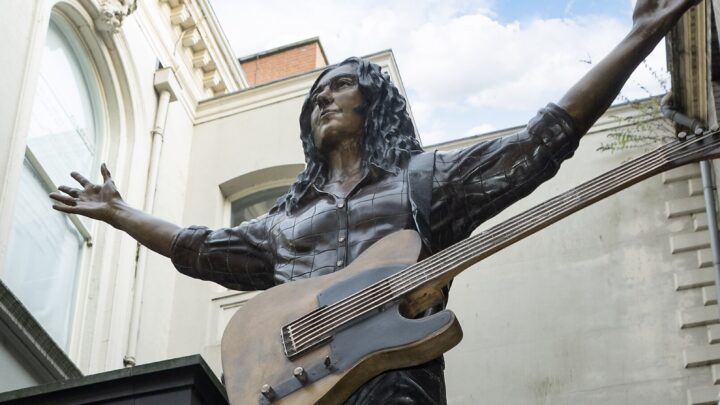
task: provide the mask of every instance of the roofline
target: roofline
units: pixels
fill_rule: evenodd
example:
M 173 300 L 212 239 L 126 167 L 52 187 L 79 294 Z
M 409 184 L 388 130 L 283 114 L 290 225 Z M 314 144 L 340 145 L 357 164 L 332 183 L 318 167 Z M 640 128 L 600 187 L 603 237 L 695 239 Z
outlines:
M 466 142 L 474 139 L 478 139 L 478 140 L 487 138 L 491 139 L 498 136 L 509 132 L 513 133 L 523 129 L 527 125 L 519 125 L 521 126 L 516 126 L 499 129 L 484 133 L 476 134 L 464 137 L 427 145 L 422 145 L 424 149 L 433 149 L 457 143 Z
M 324 48 L 318 36 L 316 36 L 296 42 L 284 45 L 274 48 L 257 53 L 237 58 L 238 62 L 242 63 L 256 59 L 269 56 L 289 50 L 310 44 L 317 43 L 319 47 L 324 60 L 326 64 L 329 64 Z
M 198 103 L 195 119 L 196 125 L 222 118 L 226 116 L 256 108 L 269 104 L 275 103 L 293 98 L 303 98 L 307 96 L 307 91 L 323 70 L 335 68 L 337 64 L 327 66 L 281 78 L 252 87 L 231 92 L 204 99 Z M 380 61 L 387 57 L 391 61 L 389 66 L 396 66 L 394 56 L 391 50 L 386 50 L 362 56 L 363 59 L 376 58 Z M 242 100 L 243 95 L 248 95 L 249 100 L 255 100 L 246 105 Z M 278 89 L 286 83 L 290 85 L 289 91 Z M 224 100 L 231 100 L 229 105 L 222 106 Z M 412 118 L 412 109 L 408 103 L 408 109 Z M 270 96 L 266 99 L 262 92 Z M 298 84 L 304 81 L 311 81 L 307 83 Z M 398 71 L 398 78 L 401 76 Z
M 285 77 L 280 78 L 251 87 L 245 88 L 208 98 L 201 101 L 200 103 L 205 103 L 209 101 L 215 100 L 238 94 L 257 90 L 264 87 L 277 84 L 284 81 L 288 81 L 306 75 L 316 74 L 326 69 L 338 66 L 340 62 L 332 64 L 328 64 L 327 66 L 316 68 L 312 70 L 298 73 Z M 360 56 L 361 59 L 368 59 L 372 57 L 379 56 L 389 52 L 394 57 L 391 48 L 386 50 L 372 53 L 368 55 Z
M 423 145 L 423 148 L 428 149 L 439 149 L 443 147 L 457 143 L 467 142 L 471 140 L 486 140 L 494 138 L 509 132 L 512 133 L 523 129 L 527 125 L 520 125 L 518 126 L 508 127 L 484 133 L 476 134 L 464 137 L 427 145 Z M 635 104 L 642 104 L 650 101 L 654 99 L 661 99 L 665 94 L 661 94 L 659 95 L 654 95 L 639 99 L 631 100 L 616 104 L 611 105 L 606 111 L 615 110 Z
M 362 59 L 369 59 L 373 57 L 388 53 L 393 54 L 393 58 L 394 58 L 394 54 L 392 50 L 392 48 L 386 48 L 386 49 L 374 52 L 370 54 L 359 57 Z

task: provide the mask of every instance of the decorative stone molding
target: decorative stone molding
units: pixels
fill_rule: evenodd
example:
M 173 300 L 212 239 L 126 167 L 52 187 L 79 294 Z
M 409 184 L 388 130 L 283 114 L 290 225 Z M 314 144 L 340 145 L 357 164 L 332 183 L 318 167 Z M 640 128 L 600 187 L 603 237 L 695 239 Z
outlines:
M 170 16 L 172 24 L 178 26 L 182 27 L 182 29 L 188 29 L 193 27 L 195 23 L 187 7 L 183 4 L 173 8 Z
M 185 0 L 160 0 L 162 4 L 163 3 L 166 3 L 172 8 L 180 6 L 184 1 Z
M 185 48 L 189 48 L 193 51 L 201 51 L 206 49 L 204 42 L 201 35 L 197 29 L 193 27 L 193 28 L 183 31 L 182 36 L 182 43 Z
M 193 56 L 193 63 L 194 67 L 203 70 L 204 72 L 208 72 L 212 71 L 216 69 L 215 63 L 210 54 L 207 50 L 202 50 L 204 51 L 196 52 Z
M 137 0 L 101 0 L 99 14 L 95 20 L 96 29 L 102 32 L 106 32 L 112 34 L 119 32 L 124 19 L 137 9 Z
M 213 89 L 221 85 L 222 82 L 220 76 L 216 70 L 214 70 L 204 74 L 203 79 L 203 83 L 205 87 L 205 88 L 209 88 Z
M 158 0 L 162 4 L 166 4 L 169 9 L 169 21 L 179 36 L 178 40 L 189 57 L 189 65 L 194 69 L 203 89 L 207 91 L 207 95 L 212 96 L 224 93 L 228 90 L 228 86 L 218 68 L 216 57 L 211 49 L 214 45 L 213 38 L 205 37 L 207 35 L 211 35 L 201 22 L 205 19 L 199 10 L 198 2 L 191 0 Z

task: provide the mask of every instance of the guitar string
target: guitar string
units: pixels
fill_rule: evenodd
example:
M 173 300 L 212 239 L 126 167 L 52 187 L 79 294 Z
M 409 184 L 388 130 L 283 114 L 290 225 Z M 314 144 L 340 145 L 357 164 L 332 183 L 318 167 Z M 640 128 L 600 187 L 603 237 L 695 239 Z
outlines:
M 465 247 L 463 242 L 462 242 L 432 257 L 425 261 L 421 262 L 422 263 L 434 264 L 434 262 L 445 259 L 445 256 L 453 250 L 464 250 Z M 620 168 L 624 169 L 632 168 L 631 163 L 648 163 L 640 161 L 644 160 L 648 160 L 648 158 L 655 159 L 654 154 L 658 154 L 663 151 L 663 148 L 659 148 L 650 153 L 637 158 L 635 162 L 629 162 Z M 545 208 L 550 203 L 556 204 L 561 198 L 564 202 L 565 193 L 555 197 L 544 204 L 531 211 L 538 211 L 537 208 Z M 301 318 L 292 323 L 294 334 L 304 331 L 297 326 L 302 326 L 299 321 L 305 320 Z M 502 224 L 507 228 L 512 228 L 518 218 L 510 218 L 512 219 Z M 388 279 L 383 279 L 370 287 L 380 287 L 387 284 Z M 500 231 L 502 228 L 496 230 L 494 228 L 478 236 L 485 236 L 483 237 L 491 236 L 492 232 L 490 231 Z M 359 291 L 358 294 L 369 291 L 369 287 L 364 290 Z M 663 145 L 669 149 L 673 144 Z M 529 212 L 529 211 L 522 214 L 535 214 L 535 212 Z M 332 305 L 342 304 L 344 301 L 340 301 Z M 602 175 L 594 180 L 596 181 L 602 179 Z M 346 300 L 355 297 L 351 296 L 344 299 Z M 581 185 L 577 187 L 579 188 L 587 185 L 586 184 Z M 615 175 L 615 173 L 610 172 L 606 174 L 611 174 Z M 365 297 L 357 297 L 361 299 Z
M 336 311 L 344 309 L 355 310 L 354 313 L 347 314 L 352 318 L 365 312 L 366 309 L 372 309 L 380 301 L 388 295 L 388 286 L 391 293 L 390 296 L 393 296 L 392 291 L 400 287 L 405 289 L 394 294 L 393 300 L 403 295 L 408 292 L 408 284 L 410 290 L 418 286 L 414 284 L 419 278 L 424 283 L 432 274 L 441 274 L 447 270 L 443 268 L 448 266 L 441 267 L 430 273 L 426 270 L 421 273 L 424 267 L 428 267 L 425 261 L 419 263 L 425 266 L 411 266 L 405 270 L 384 280 L 381 280 L 380 286 L 385 287 L 378 291 L 372 291 L 368 293 L 368 288 L 361 290 L 362 296 L 356 298 L 363 298 L 365 304 L 359 308 L 353 308 L 345 305 L 346 308 L 338 307 L 333 308 L 335 311 L 335 318 L 344 314 Z M 661 166 L 646 168 L 647 164 L 654 164 L 656 160 L 661 157 L 662 152 L 669 153 L 676 152 L 671 149 L 683 149 L 689 144 L 697 142 L 707 137 L 712 135 L 711 133 L 693 140 L 680 143 L 671 143 L 666 145 L 638 158 L 618 168 L 624 170 L 612 170 L 606 174 L 616 176 L 621 174 L 625 171 L 642 170 L 648 172 L 656 169 Z M 543 208 L 545 212 L 554 207 L 549 207 L 546 205 L 555 205 L 560 202 L 567 203 L 569 198 L 573 200 L 580 200 L 587 197 L 581 194 L 588 194 L 587 186 L 595 186 L 595 188 L 602 186 L 609 188 L 618 184 L 603 185 L 598 180 L 607 180 L 603 178 L 609 176 L 600 176 L 590 182 L 577 187 L 550 200 L 553 204 L 542 204 L 536 208 Z M 492 242 L 493 246 L 497 244 L 496 239 L 501 239 L 505 237 L 506 232 L 516 227 L 518 220 L 531 215 L 544 214 L 543 210 L 530 210 L 508 221 L 510 226 L 505 226 L 497 230 L 492 229 L 487 235 L 482 234 L 477 236 L 483 239 L 491 237 L 489 241 L 480 241 L 481 245 L 474 246 L 469 247 L 475 250 L 478 249 L 482 250 L 486 244 Z M 296 337 L 300 336 L 296 342 L 298 346 L 304 346 L 302 339 L 307 340 L 319 335 L 325 335 L 321 330 L 319 334 L 313 333 L 318 331 L 302 331 L 293 327 L 293 333 Z M 343 323 L 349 318 L 345 315 L 344 319 L 315 319 L 318 321 L 331 321 L 335 324 L 339 322 Z M 384 289 L 385 293 L 379 297 L 375 297 L 378 293 L 382 293 Z M 565 212 L 562 210 L 551 215 L 556 215 Z M 690 155 L 698 153 L 696 150 L 688 154 Z M 443 257 L 437 259 L 444 259 L 447 255 L 443 253 Z M 330 330 L 336 328 L 331 323 Z M 312 333 L 308 337 L 302 333 Z M 465 246 L 462 246 L 463 250 L 467 253 Z M 366 299 L 374 297 L 371 302 Z M 477 240 L 473 240 L 473 244 L 476 244 Z M 457 258 L 451 258 L 450 260 L 457 260 Z M 526 227 L 531 229 L 532 225 Z M 530 219 L 537 221 L 537 218 Z M 341 303 L 337 302 L 334 306 Z M 428 264 L 433 264 L 428 261 Z M 326 327 L 329 324 L 325 323 Z M 328 318 L 326 316 L 321 318 Z M 405 288 L 403 284 L 406 284 Z
M 624 174 L 623 171 L 641 170 L 648 170 L 645 166 L 656 163 L 662 152 L 669 152 L 662 149 L 672 149 L 672 144 L 668 144 L 671 146 L 667 148 L 659 148 L 655 152 L 657 153 L 650 153 L 642 157 L 635 160 L 634 165 L 628 164 L 620 167 L 624 170 L 616 170 L 611 174 L 615 175 Z M 403 282 L 406 284 L 410 283 L 410 289 L 418 287 L 413 284 L 418 278 L 422 278 L 421 283 L 428 279 L 431 274 L 426 271 L 422 273 L 413 270 L 421 270 L 418 268 L 409 268 L 404 271 L 400 273 L 407 280 L 402 280 L 402 277 L 396 280 L 392 280 L 393 277 L 388 278 L 383 284 L 389 284 L 394 283 L 395 285 L 391 287 L 390 291 L 394 290 L 392 287 L 402 287 Z M 365 301 L 365 305 L 361 306 L 359 311 L 355 308 L 350 307 L 351 312 L 354 308 L 355 309 L 354 313 L 350 312 L 349 316 L 340 319 L 330 319 L 335 323 L 329 325 L 325 324 L 330 330 L 334 329 L 336 324 L 338 324 L 338 322 L 343 323 L 348 320 L 353 319 L 356 315 L 360 315 L 365 312 L 374 308 L 377 304 L 382 303 L 383 299 L 388 295 L 386 292 L 385 296 L 381 296 L 374 300 L 367 302 L 367 298 L 373 296 L 370 294 L 364 294 Z M 585 184 L 569 191 L 573 193 L 566 193 L 562 194 L 556 198 L 552 205 L 556 205 L 557 202 L 567 203 L 568 197 L 575 199 L 576 200 L 581 199 L 585 196 L 580 195 L 583 193 L 588 194 L 587 186 L 603 186 L 602 184 L 598 184 L 598 180 L 604 176 L 592 181 L 590 184 Z M 484 244 L 491 243 L 494 245 L 498 245 L 496 239 L 504 237 L 506 236 L 502 233 L 496 231 L 490 241 L 485 242 Z M 544 214 L 543 210 L 529 210 L 532 212 L 527 212 L 524 214 L 531 214 L 535 216 L 539 213 L 540 214 Z M 405 294 L 408 290 L 408 287 L 406 289 L 395 294 L 395 296 L 390 300 L 393 300 Z M 304 347 L 306 342 L 299 338 L 296 343 L 299 347 Z M 307 331 L 311 334 L 307 337 L 303 336 L 304 340 L 311 339 L 314 337 L 312 332 L 317 332 L 315 331 Z M 446 270 L 441 267 L 433 273 L 440 274 Z M 472 247 L 474 249 L 481 249 L 480 252 L 484 247 L 482 243 L 478 246 Z M 546 205 L 543 207 L 542 204 L 539 208 L 545 208 L 545 212 L 549 210 L 546 208 L 555 208 L 546 206 L 551 204 L 544 204 Z M 679 148 L 687 146 L 687 143 L 683 143 Z M 503 228 L 511 228 L 515 227 L 516 223 L 513 224 L 513 226 L 507 227 Z M 649 170 L 654 170 L 655 168 L 651 166 Z M 321 330 L 320 333 L 324 335 L 324 331 Z M 334 318 L 337 318 L 338 313 L 336 313 Z M 611 184 L 611 186 L 617 186 L 617 184 Z M 530 215 L 522 215 L 522 217 L 526 217 Z M 508 229 L 504 229 L 506 234 Z M 562 210 L 558 212 L 561 213 L 564 211 Z M 557 215 L 558 213 L 554 213 L 553 215 Z M 537 221 L 537 218 L 533 218 L 533 219 Z M 339 315 L 344 315 L 340 312 Z M 582 189 L 584 185 L 585 190 Z M 453 257 L 452 260 L 456 260 Z M 407 276 L 410 276 L 409 280 Z M 398 281 L 400 283 L 398 286 Z M 467 255 L 467 252 L 464 253 Z M 659 167 L 663 165 L 659 165 Z M 366 289 L 362 291 L 366 291 Z
M 667 144 L 665 148 L 659 148 L 655 151 L 647 154 L 638 158 L 633 162 L 629 162 L 625 165 L 620 167 L 619 169 L 626 169 L 624 170 L 615 170 L 608 173 L 613 175 L 624 174 L 620 172 L 628 170 L 629 169 L 634 170 L 639 168 L 635 166 L 641 166 L 654 163 L 653 161 L 647 162 L 648 161 L 643 162 L 643 160 L 648 160 L 648 158 L 655 160 L 657 160 L 658 155 L 663 152 L 667 152 L 674 147 L 677 149 L 685 148 L 689 143 L 694 143 L 704 138 L 698 138 L 694 140 L 682 143 L 682 144 L 673 143 Z M 417 278 L 418 274 L 426 280 L 428 276 L 427 272 L 421 273 L 414 270 L 420 270 L 415 266 L 410 266 L 413 268 L 409 268 L 402 272 L 394 276 L 400 275 L 404 276 L 408 276 Z M 600 177 L 592 181 L 591 184 L 584 184 L 570 191 L 574 191 L 573 195 L 569 195 L 575 199 L 577 199 L 581 197 L 579 192 L 587 192 L 587 190 L 580 190 L 582 186 L 586 186 L 590 185 L 593 186 L 602 184 L 595 184 L 604 176 L 600 176 Z M 564 193 L 559 196 L 561 198 L 550 199 L 552 200 L 548 202 L 558 203 L 556 202 L 567 202 L 568 193 Z M 402 282 L 402 279 L 392 280 L 395 277 L 389 277 L 388 279 L 382 280 L 380 284 L 386 287 L 389 282 L 393 282 L 397 285 L 398 282 Z M 492 235 L 491 243 L 496 244 L 495 239 L 504 235 L 498 232 L 495 232 L 495 235 Z M 363 297 L 358 297 L 367 299 L 367 298 L 372 296 L 371 294 L 367 294 L 367 290 L 370 288 L 365 289 L 360 291 L 360 293 L 365 293 Z M 364 306 L 365 308 L 374 306 L 374 304 L 379 300 L 374 300 Z M 297 335 L 299 334 L 299 330 L 294 328 L 293 332 Z M 531 214 L 535 215 L 539 212 L 526 212 L 525 214 Z M 542 205 L 537 208 L 549 208 Z M 513 226 L 504 228 L 512 228 L 517 224 L 511 224 Z M 638 169 L 644 170 L 647 168 L 641 167 Z M 298 344 L 303 343 L 299 339 Z M 650 170 L 654 170 L 655 168 L 650 167 Z M 343 308 L 332 308 L 336 310 Z M 693 154 L 698 152 L 692 152 L 689 154 Z M 540 211 L 538 210 L 529 210 L 532 211 Z M 634 166 L 630 164 L 630 163 L 634 163 Z M 542 214 L 545 212 L 540 212 L 538 213 Z M 422 264 L 426 264 L 423 260 Z M 441 267 L 438 271 L 442 271 Z M 408 281 L 412 282 L 413 280 L 411 279 Z M 335 321 L 335 319 L 331 319 L 329 320 Z M 502 232 L 502 229 L 497 230 Z M 337 310 L 335 315 L 338 315 Z M 350 310 L 355 309 L 351 307 Z M 307 331 L 311 333 L 314 331 Z M 480 236 L 486 236 L 484 235 L 477 235 Z M 669 150 L 663 150 L 667 148 Z M 518 217 L 513 219 L 519 219 Z M 361 309 L 365 309 L 362 306 Z M 343 315 L 340 312 L 339 315 Z M 345 321 L 342 318 L 341 321 Z M 512 222 L 511 220 L 507 222 Z M 411 275 L 411 270 L 413 270 Z M 400 294 L 401 296 L 404 292 Z M 365 300 L 366 304 L 368 302 Z M 327 318 L 326 316 L 322 318 Z M 711 134 L 706 135 L 710 136 Z M 463 245 L 463 249 L 465 248 Z M 453 260 L 456 258 L 452 258 Z M 379 297 L 382 299 L 383 297 Z M 335 304 L 339 304 L 339 302 Z M 527 216 L 529 215 L 522 215 Z M 320 319 L 318 320 L 324 320 Z
M 426 283 L 428 279 L 435 280 L 444 274 L 457 271 L 457 267 L 467 268 L 472 264 L 506 247 L 516 240 L 519 232 L 510 233 L 506 232 L 503 234 L 499 234 L 494 238 L 490 240 L 485 239 L 479 244 L 475 244 L 471 247 L 473 251 L 464 256 L 474 256 L 469 258 L 463 257 L 453 259 L 449 266 L 439 267 L 428 272 L 426 268 L 408 269 L 408 273 L 412 272 L 416 273 L 413 277 L 407 278 L 401 283 L 394 286 L 397 291 L 395 295 L 392 299 L 394 300 L 406 295 Z M 520 230 L 526 233 L 520 238 L 522 238 L 539 230 L 538 225 L 544 227 L 561 219 L 585 206 L 589 205 L 600 200 L 602 197 L 596 196 L 591 199 L 582 201 L 583 206 L 569 207 L 550 213 L 547 218 L 531 218 L 536 223 L 530 223 Z M 613 194 L 620 190 L 616 187 L 627 187 L 619 183 L 615 185 L 610 189 L 603 190 L 603 192 Z M 703 149 L 714 148 L 714 146 L 708 146 Z M 632 180 L 633 184 L 640 180 Z
M 537 214 L 555 214 L 551 210 L 556 208 L 558 203 L 563 204 L 573 201 L 581 200 L 578 205 L 591 201 L 598 195 L 604 192 L 610 192 L 613 188 L 618 186 L 625 182 L 629 183 L 636 180 L 632 179 L 626 179 L 618 181 L 612 178 L 610 182 L 589 181 L 577 187 L 559 195 L 543 204 L 519 214 L 505 222 L 511 226 L 497 226 L 489 230 L 470 239 L 482 242 L 492 234 L 495 239 L 505 233 L 510 230 L 514 231 L 515 225 L 521 225 L 525 226 L 528 220 L 537 220 Z M 663 166 L 664 162 L 657 162 L 658 158 L 667 158 L 658 153 L 653 157 L 656 161 L 648 161 L 637 164 L 633 167 L 628 164 L 625 171 L 616 171 L 612 174 L 617 176 L 630 174 L 638 178 L 644 175 L 651 175 L 652 171 L 659 169 Z M 691 156 L 707 149 L 716 147 L 718 145 L 705 145 L 701 149 L 689 152 L 685 152 L 683 155 L 675 156 L 672 159 L 677 160 Z M 665 154 L 674 153 L 681 149 L 686 145 L 683 145 L 675 150 L 659 151 Z M 558 213 L 562 213 L 569 210 L 564 206 Z M 633 170 L 637 173 L 624 173 Z M 487 241 L 495 244 L 495 240 Z M 591 191 L 593 195 L 587 195 Z M 427 261 L 425 261 L 417 264 L 423 264 Z M 582 201 L 583 197 L 587 200 Z
M 447 270 L 441 267 L 432 272 L 415 272 L 414 277 L 406 281 L 404 286 L 396 282 L 394 287 L 404 287 L 404 290 L 399 291 L 395 294 L 384 294 L 369 302 L 365 301 L 365 305 L 363 305 L 358 308 L 350 308 L 356 310 L 339 319 L 333 319 L 334 322 L 330 324 L 325 323 L 325 330 L 320 330 L 318 334 L 323 335 L 323 339 L 328 338 L 326 332 L 330 332 L 337 327 L 343 325 L 347 321 L 355 319 L 359 316 L 375 309 L 379 306 L 383 305 L 388 302 L 393 302 L 398 298 L 403 296 L 406 292 L 411 291 L 431 277 L 434 279 L 436 275 L 440 275 Z M 309 345 L 314 344 L 313 338 L 318 335 L 311 332 L 307 337 L 305 343 L 300 338 L 296 344 L 299 349 L 304 349 Z M 568 215 L 561 211 L 553 214 L 558 220 Z M 482 253 L 485 247 L 482 245 L 472 250 L 478 250 Z M 499 245 L 495 240 L 489 241 L 494 245 Z M 532 226 L 528 229 L 533 233 L 540 229 L 532 230 Z M 508 245 L 500 247 L 495 247 L 496 250 L 500 250 Z M 506 236 L 501 234 L 495 238 L 498 239 Z
M 402 282 L 414 282 L 419 276 L 425 281 L 429 275 L 427 271 L 424 273 L 416 271 L 402 278 L 383 280 L 381 289 L 369 290 L 363 290 L 364 294 L 361 298 L 366 305 L 360 309 L 370 308 L 377 304 L 382 302 L 388 295 L 388 286 L 391 293 L 393 287 L 402 287 Z M 347 305 L 344 307 L 336 308 L 335 312 L 329 315 L 334 318 L 329 319 L 325 316 L 318 318 L 319 321 L 325 321 L 322 325 L 327 326 L 329 321 L 337 321 L 338 316 L 348 315 L 347 312 L 350 311 L 350 318 L 357 314 L 357 308 Z M 313 330 L 308 331 L 296 328 L 293 331 L 297 338 L 295 344 L 299 347 L 304 347 L 307 339 L 315 338 L 314 333 L 318 329 L 317 327 Z M 496 232 L 490 242 L 496 244 L 495 240 L 503 236 L 502 232 Z M 347 316 L 338 320 L 341 322 L 348 318 Z M 319 326 L 315 323 L 308 326 Z M 376 295 L 385 292 L 378 297 Z M 568 199 L 557 199 L 563 201 Z M 414 269 L 418 271 L 423 269 Z M 538 215 L 535 211 L 534 215 Z

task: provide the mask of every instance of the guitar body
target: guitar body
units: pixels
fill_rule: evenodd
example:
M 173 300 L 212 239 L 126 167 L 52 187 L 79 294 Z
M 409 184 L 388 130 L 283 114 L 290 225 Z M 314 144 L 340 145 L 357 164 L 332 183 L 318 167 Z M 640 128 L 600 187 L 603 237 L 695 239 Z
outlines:
M 344 270 L 324 276 L 280 285 L 266 291 L 252 299 L 234 315 L 225 331 L 222 341 L 222 359 L 228 396 L 232 404 L 340 404 L 365 382 L 384 371 L 422 364 L 439 356 L 457 344 L 462 339 L 462 331 L 453 313 L 447 310 L 419 319 L 407 318 L 437 303 L 440 296 L 438 287 L 434 285 L 413 293 L 401 302 L 393 302 L 364 316 L 334 333 L 330 339 L 291 360 L 284 354 L 281 327 L 323 306 L 332 304 L 417 262 L 422 243 L 415 231 L 400 231 L 383 238 L 372 246 Z M 271 400 L 261 393 L 261 388 L 266 384 L 272 387 Z M 305 381 L 292 375 L 297 366 L 305 371 Z

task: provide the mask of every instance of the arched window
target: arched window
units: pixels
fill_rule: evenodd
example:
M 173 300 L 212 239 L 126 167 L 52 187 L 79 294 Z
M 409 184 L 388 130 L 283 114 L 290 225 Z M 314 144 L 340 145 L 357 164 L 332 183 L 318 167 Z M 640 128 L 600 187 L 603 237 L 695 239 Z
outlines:
M 254 193 L 236 200 L 231 203 L 231 226 L 237 226 L 242 222 L 256 218 L 264 214 L 268 213 L 279 197 L 288 191 L 289 186 L 282 186 L 267 189 Z
M 53 211 L 47 194 L 61 184 L 67 184 L 73 180 L 68 175 L 73 170 L 89 175 L 97 172 L 99 144 L 101 143 L 103 99 L 96 71 L 86 50 L 71 24 L 60 15 L 52 15 L 43 53 L 39 79 L 34 99 L 25 155 L 16 203 L 3 280 L 47 331 L 61 348 L 68 350 L 78 276 L 90 234 L 87 221 Z
M 280 196 L 287 192 L 298 173 L 304 168 L 304 164 L 288 164 L 277 166 L 272 166 L 244 174 L 231 179 L 219 185 L 221 191 L 230 204 L 230 226 L 236 226 L 242 222 L 266 214 Z

